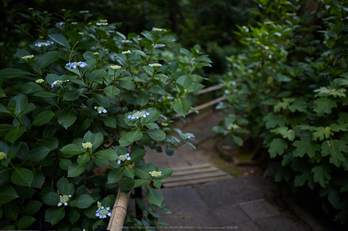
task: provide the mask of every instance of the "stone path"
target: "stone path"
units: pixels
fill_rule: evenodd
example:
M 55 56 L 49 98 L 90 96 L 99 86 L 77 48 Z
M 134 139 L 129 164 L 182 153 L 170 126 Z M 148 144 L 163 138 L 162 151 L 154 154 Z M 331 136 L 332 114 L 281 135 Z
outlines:
M 307 231 L 311 230 L 307 225 L 293 215 L 289 216 L 289 212 L 285 212 L 274 206 L 267 200 L 273 192 L 274 187 L 274 183 L 270 180 L 265 179 L 261 177 L 251 177 L 233 178 L 224 172 L 218 169 L 209 161 L 209 157 L 214 150 L 211 144 L 211 139 L 215 134 L 210 129 L 213 125 L 217 125 L 223 117 L 217 113 L 209 114 L 209 116 L 193 123 L 181 130 L 194 133 L 196 137 L 194 143 L 198 148 L 194 150 L 187 147 L 182 147 L 175 151 L 174 155 L 170 157 L 164 153 L 158 153 L 154 151 L 148 151 L 144 162 L 154 162 L 160 169 L 164 167 L 170 167 L 174 169 L 173 177 L 179 180 L 168 180 L 160 190 L 164 197 L 165 207 L 173 213 L 169 215 L 162 214 L 159 220 L 171 225 L 167 227 L 161 227 L 160 230 L 227 230 L 250 231 Z M 212 171 L 206 172 L 206 176 L 200 178 L 202 166 L 204 166 Z M 220 174 L 221 179 L 212 177 L 208 179 L 209 173 L 216 173 Z M 185 181 L 182 177 L 184 176 L 188 177 L 193 175 L 197 178 Z M 193 174 L 196 170 L 200 174 Z M 184 183 L 180 184 L 180 178 Z

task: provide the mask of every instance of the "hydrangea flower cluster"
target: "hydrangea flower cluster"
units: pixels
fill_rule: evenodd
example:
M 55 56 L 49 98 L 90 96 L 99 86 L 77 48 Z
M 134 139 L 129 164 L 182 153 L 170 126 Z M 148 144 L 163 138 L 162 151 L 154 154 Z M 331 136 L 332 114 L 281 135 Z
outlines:
M 122 161 L 123 162 L 127 160 L 131 160 L 130 154 L 128 153 L 124 154 L 126 155 L 120 155 L 117 160 L 117 164 L 120 165 Z
M 154 67 L 161 67 L 162 65 L 158 63 L 152 63 L 154 64 L 149 64 L 149 66 Z
M 57 85 L 58 86 L 59 86 L 64 82 L 69 82 L 69 80 L 64 80 L 66 81 L 61 80 L 57 80 L 52 83 L 51 84 L 51 88 L 52 88 Z
M 67 67 L 71 69 L 71 68 L 76 69 L 78 66 L 82 68 L 87 66 L 88 64 L 84 62 L 70 62 L 66 64 Z
M 142 118 L 140 117 L 146 118 L 149 114 L 150 116 L 150 113 L 146 111 L 139 111 L 131 115 L 128 115 L 127 118 L 129 119 L 133 119 L 131 120 Z
M 103 208 L 105 207 L 100 205 L 102 204 L 98 201 L 97 204 L 98 209 L 97 210 L 95 216 L 99 217 L 99 219 L 103 219 L 108 217 L 107 216 L 111 217 L 110 207 Z
M 153 177 L 160 177 L 161 175 L 161 171 L 153 171 L 148 173 Z
M 64 25 L 64 22 L 57 22 L 56 25 L 62 25 L 60 26 Z
M 107 111 L 104 107 L 100 106 L 96 106 L 93 108 L 97 110 L 99 114 L 103 113 L 107 113 Z
M 110 68 L 114 70 L 120 69 L 122 67 L 118 65 L 111 65 Z
M 123 51 L 122 54 L 130 54 L 132 52 L 129 50 L 125 51 Z
M 42 83 L 46 80 L 42 79 L 38 79 L 34 82 L 38 83 Z
M 85 142 L 87 143 L 82 143 L 82 147 L 86 149 L 94 147 L 93 146 L 91 142 Z
M 48 41 L 44 42 L 38 42 L 34 45 L 38 47 L 47 46 L 53 45 L 55 43 L 52 41 Z
M 34 58 L 34 55 L 25 55 L 27 56 L 23 56 L 22 59 L 26 60 Z
M 234 130 L 240 127 L 238 125 L 233 123 L 234 124 L 229 124 L 227 127 L 228 130 Z
M 194 139 L 195 138 L 194 134 L 190 133 L 185 134 L 187 135 L 187 139 Z
M 0 160 L 2 160 L 6 158 L 6 153 L 2 152 L 0 152 Z
M 60 195 L 60 202 L 56 205 L 59 207 L 64 204 L 66 206 L 69 204 L 67 203 L 69 200 L 69 198 L 73 195 Z

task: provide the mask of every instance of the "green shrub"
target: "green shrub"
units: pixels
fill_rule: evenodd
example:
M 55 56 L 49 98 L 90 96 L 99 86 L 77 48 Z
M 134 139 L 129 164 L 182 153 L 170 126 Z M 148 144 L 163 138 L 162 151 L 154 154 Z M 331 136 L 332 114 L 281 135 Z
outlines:
M 309 192 L 311 198 L 315 198 L 329 216 L 334 216 L 337 223 L 346 223 L 348 215 L 348 183 L 347 178 L 348 164 L 348 115 L 347 110 L 348 98 L 346 93 L 348 76 L 347 67 L 347 5 L 341 5 L 335 1 L 315 1 L 310 8 L 305 9 L 306 4 L 312 1 L 277 1 L 259 0 L 259 4 L 261 13 L 269 18 L 255 27 L 240 27 L 238 34 L 242 42 L 249 47 L 244 53 L 227 58 L 230 64 L 229 80 L 223 82 L 229 104 L 223 104 L 219 107 L 232 107 L 236 115 L 229 115 L 216 130 L 224 134 L 231 134 L 236 138 L 239 131 L 227 129 L 239 119 L 245 124 L 248 123 L 252 135 L 264 137 L 264 145 L 268 150 L 270 157 L 280 159 L 282 167 L 277 171 L 275 178 L 278 182 L 283 180 L 292 185 L 295 192 Z M 240 139 L 234 138 L 237 144 L 241 144 Z
M 174 43 L 174 37 L 167 30 L 156 28 L 150 31 L 143 31 L 140 35 L 131 33 L 126 36 L 116 30 L 116 23 L 109 23 L 104 19 L 90 20 L 91 15 L 84 11 L 76 15 L 69 11 L 56 14 L 57 20 L 50 14 L 29 10 L 23 17 L 36 23 L 42 37 L 27 43 L 26 49 L 18 49 L 16 55 L 19 61 L 14 66 L 0 70 L 0 135 L 2 139 L 0 143 L 0 229 L 36 229 L 45 222 L 48 229 L 87 230 L 95 229 L 98 225 L 107 225 L 103 218 L 108 218 L 115 199 L 116 187 L 126 192 L 136 187 L 147 186 L 146 198 L 151 204 L 146 206 L 140 198 L 136 201 L 144 211 L 144 218 L 127 217 L 128 224 L 139 226 L 155 226 L 159 215 L 155 210 L 167 211 L 164 207 L 162 194 L 156 188 L 161 188 L 161 180 L 170 176 L 173 171 L 169 168 L 159 169 L 152 163 L 144 163 L 143 158 L 146 154 L 145 146 L 160 151 L 163 147 L 168 155 L 172 155 L 175 148 L 181 145 L 193 145 L 189 142 L 190 134 L 181 132 L 179 137 L 170 135 L 173 131 L 171 118 L 175 113 L 185 116 L 192 107 L 186 96 L 203 88 L 203 85 L 193 81 L 191 77 L 197 67 L 209 66 L 210 60 L 206 55 L 202 55 L 198 45 L 190 50 L 179 48 L 182 58 L 169 61 L 162 54 L 167 51 L 166 44 Z M 22 25 L 24 33 L 28 26 Z

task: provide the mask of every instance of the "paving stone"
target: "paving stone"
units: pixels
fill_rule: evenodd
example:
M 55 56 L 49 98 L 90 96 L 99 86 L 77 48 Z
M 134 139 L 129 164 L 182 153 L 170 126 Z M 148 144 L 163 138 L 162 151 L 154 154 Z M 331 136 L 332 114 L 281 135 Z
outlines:
M 194 230 L 201 229 L 206 229 L 212 227 L 219 227 L 219 223 L 218 222 L 212 215 L 210 211 L 206 210 L 204 211 L 198 211 L 194 213 L 187 213 L 179 215 L 180 218 L 182 223 L 188 228 L 190 228 Z
M 206 183 L 196 188 L 198 193 L 208 206 L 212 208 L 221 206 L 234 205 L 244 202 L 252 201 L 256 200 L 263 199 L 268 192 L 270 187 L 270 183 L 266 180 L 260 178 L 254 177 L 246 177 L 242 178 L 235 178 L 213 182 Z
M 231 230 L 242 231 L 266 231 L 268 230 L 263 230 L 257 225 L 251 221 L 246 221 L 248 222 L 240 222 L 233 224 L 227 227 L 230 229 L 226 229 L 231 231 L 233 231 Z M 276 230 L 279 231 L 283 231 L 281 230 Z
M 175 227 L 176 226 L 183 226 L 183 223 L 182 225 L 181 220 L 179 216 L 175 215 L 171 215 L 169 216 L 161 216 L 159 219 L 160 222 L 164 222 L 170 225 L 168 226 L 164 226 L 159 228 L 159 230 L 170 230 L 168 229 L 172 230 L 171 228 Z
M 297 226 L 296 223 L 293 222 L 287 218 L 283 216 L 279 215 L 280 216 L 276 216 L 265 218 L 256 219 L 255 222 L 260 226 L 263 231 L 304 231 L 304 230 Z
M 168 188 L 164 188 L 160 189 L 160 191 L 164 197 L 164 203 L 166 204 L 166 208 L 172 212 L 172 214 L 181 214 L 185 213 L 190 212 L 205 210 L 208 208 L 204 201 L 200 199 L 200 198 L 194 190 L 189 186 L 180 186 L 182 187 Z
M 240 204 L 241 209 L 253 220 L 260 218 L 264 218 L 280 215 L 280 213 L 277 209 L 267 202 L 265 201 L 254 201 L 256 202 L 252 202 Z
M 218 221 L 221 226 L 229 226 L 242 222 L 251 221 L 250 217 L 238 206 L 227 206 L 225 207 L 221 207 L 215 208 L 211 210 L 212 212 L 213 217 Z

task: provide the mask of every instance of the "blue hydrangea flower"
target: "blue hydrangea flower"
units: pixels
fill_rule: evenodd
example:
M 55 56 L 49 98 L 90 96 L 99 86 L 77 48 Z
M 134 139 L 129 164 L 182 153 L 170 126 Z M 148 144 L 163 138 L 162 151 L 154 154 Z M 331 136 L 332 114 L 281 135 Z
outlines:
M 64 25 L 64 22 L 57 22 L 56 25 Z
M 102 204 L 98 201 L 97 204 L 98 209 L 97 210 L 95 216 L 99 217 L 99 219 L 103 219 L 108 217 L 107 216 L 111 217 L 110 207 L 103 208 L 105 207 L 100 205 Z
M 87 66 L 88 64 L 84 62 L 70 62 L 65 65 L 71 69 L 72 67 L 72 69 L 76 69 L 78 66 L 82 68 Z
M 49 46 L 55 43 L 52 41 L 47 41 L 45 42 L 37 42 L 35 45 L 35 46 L 40 47 L 45 46 Z
M 60 195 L 60 202 L 56 205 L 59 207 L 63 205 L 63 203 L 66 207 L 68 204 L 67 202 L 69 201 L 69 198 L 73 195 Z
M 61 80 L 57 80 L 52 83 L 51 84 L 51 88 L 55 87 L 53 86 L 58 86 L 62 85 L 63 82 L 68 82 L 71 80 L 64 80 L 66 81 Z
M 127 153 L 124 155 L 119 156 L 117 160 L 117 164 L 120 165 L 122 161 L 123 162 L 127 160 L 131 160 L 130 154 L 128 153 Z
M 93 108 L 97 110 L 99 114 L 103 113 L 107 113 L 107 111 L 104 107 L 100 106 L 96 107 L 98 106 L 96 106 Z
M 130 119 L 135 120 L 133 119 L 138 119 L 142 117 L 145 118 L 149 115 L 150 115 L 150 113 L 146 111 L 138 111 L 132 114 L 133 115 L 128 115 L 127 118 Z

